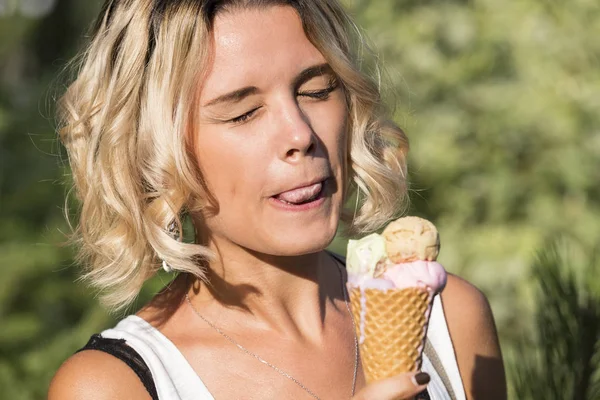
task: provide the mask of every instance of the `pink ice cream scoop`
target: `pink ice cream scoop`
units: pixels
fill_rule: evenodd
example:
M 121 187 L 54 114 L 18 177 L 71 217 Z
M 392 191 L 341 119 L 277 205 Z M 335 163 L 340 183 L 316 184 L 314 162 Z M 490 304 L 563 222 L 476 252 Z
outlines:
M 417 287 L 428 288 L 434 293 L 438 293 L 442 291 L 446 284 L 447 278 L 447 274 L 442 265 L 434 261 L 419 261 L 397 264 L 393 264 L 387 267 L 382 277 L 394 283 L 395 288 L 401 289 L 411 287 Z
M 416 287 L 429 289 L 433 294 L 437 294 L 443 290 L 446 284 L 447 278 L 447 274 L 442 265 L 434 261 L 413 261 L 415 262 L 396 264 L 390 264 L 386 267 L 385 272 L 376 278 L 366 275 L 354 274 L 350 273 L 348 279 L 348 285 L 365 289 L 376 289 L 380 290 L 395 289 L 402 289 Z

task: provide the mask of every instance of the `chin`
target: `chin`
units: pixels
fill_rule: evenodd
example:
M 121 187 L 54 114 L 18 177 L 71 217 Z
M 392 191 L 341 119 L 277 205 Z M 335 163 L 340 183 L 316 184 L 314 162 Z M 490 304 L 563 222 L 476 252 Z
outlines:
M 303 230 L 292 233 L 287 235 L 283 234 L 281 236 L 272 238 L 271 242 L 272 246 L 269 253 L 273 255 L 284 256 L 296 256 L 316 253 L 326 249 L 329 244 L 333 241 L 336 233 L 336 229 L 323 229 L 318 232 Z

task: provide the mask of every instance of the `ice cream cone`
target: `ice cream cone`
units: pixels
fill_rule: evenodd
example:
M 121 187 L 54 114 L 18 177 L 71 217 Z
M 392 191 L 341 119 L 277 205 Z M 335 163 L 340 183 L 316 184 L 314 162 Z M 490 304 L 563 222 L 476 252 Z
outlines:
M 355 321 L 363 368 L 367 382 L 388 378 L 398 374 L 420 370 L 425 339 L 434 296 L 442 291 L 446 283 L 447 274 L 443 267 L 435 261 L 439 252 L 440 244 L 438 231 L 431 222 L 417 217 L 404 217 L 390 223 L 381 235 L 372 234 L 358 240 L 349 241 L 347 253 L 348 285 L 352 313 Z
M 377 289 L 361 289 L 357 287 L 349 287 L 350 302 L 359 341 L 361 360 L 367 383 L 386 378 L 402 373 L 421 370 L 422 354 L 433 298 L 431 291 L 423 288 L 412 288 L 381 290 Z

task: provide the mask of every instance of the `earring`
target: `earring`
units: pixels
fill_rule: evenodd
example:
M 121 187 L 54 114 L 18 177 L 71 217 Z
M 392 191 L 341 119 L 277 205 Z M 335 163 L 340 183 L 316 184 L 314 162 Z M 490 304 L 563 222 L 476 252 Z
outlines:
M 167 233 L 174 239 L 178 241 L 180 241 L 181 237 L 181 234 L 179 230 L 175 219 L 170 222 L 170 223 L 167 228 Z M 162 267 L 165 272 L 169 273 L 173 272 L 173 269 L 163 258 L 162 263 Z
M 172 268 L 163 258 L 162 263 L 162 267 L 165 272 L 170 273 L 174 270 Z

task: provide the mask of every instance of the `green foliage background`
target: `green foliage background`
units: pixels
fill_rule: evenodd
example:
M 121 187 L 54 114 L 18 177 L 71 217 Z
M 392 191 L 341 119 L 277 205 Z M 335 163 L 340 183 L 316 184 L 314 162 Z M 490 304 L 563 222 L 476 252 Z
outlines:
M 559 234 L 571 238 L 584 259 L 600 238 L 600 40 L 600 3 L 596 0 L 468 0 L 345 0 L 347 6 L 374 44 L 388 73 L 391 95 L 398 100 L 395 117 L 411 139 L 410 161 L 412 213 L 428 217 L 439 227 L 442 239 L 441 261 L 447 269 L 470 280 L 483 290 L 491 301 L 509 367 L 518 361 L 513 357 L 521 339 L 533 335 L 536 295 L 529 272 L 537 251 Z M 54 94 L 63 90 L 58 75 L 85 40 L 83 36 L 100 5 L 98 1 L 58 0 L 49 14 L 35 18 L 27 15 L 25 5 L 36 1 L 0 0 L 0 266 L 0 383 L 5 399 L 43 399 L 50 377 L 64 359 L 85 342 L 90 335 L 112 324 L 119 316 L 111 316 L 98 306 L 93 291 L 74 283 L 78 269 L 71 263 L 71 249 L 60 246 L 68 229 L 62 215 L 68 172 L 53 130 L 52 109 Z M 139 301 L 146 300 L 167 277 L 161 276 L 149 283 Z M 588 279 L 591 293 L 600 294 L 600 279 Z M 344 239 L 339 237 L 331 247 L 343 252 Z

